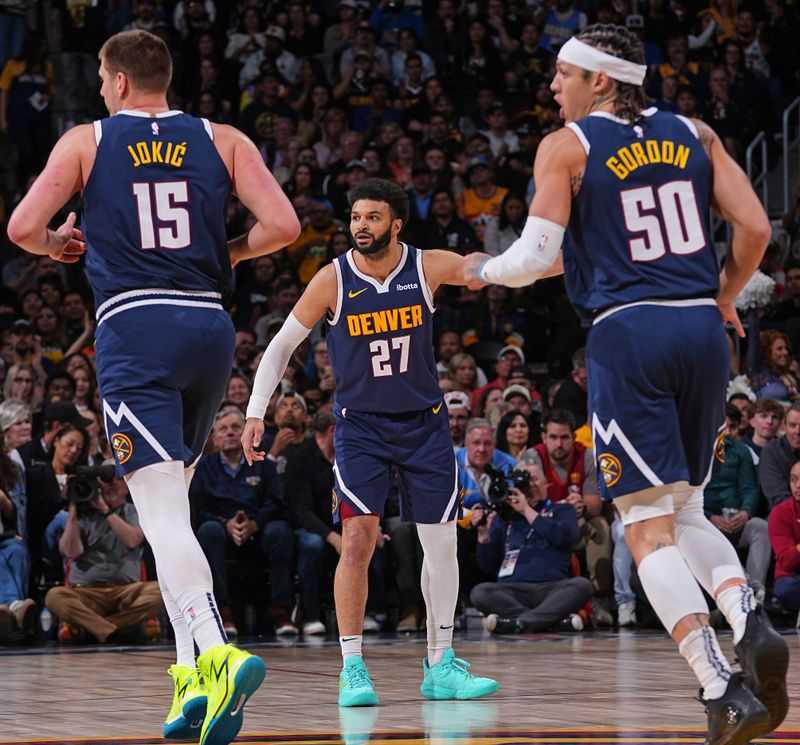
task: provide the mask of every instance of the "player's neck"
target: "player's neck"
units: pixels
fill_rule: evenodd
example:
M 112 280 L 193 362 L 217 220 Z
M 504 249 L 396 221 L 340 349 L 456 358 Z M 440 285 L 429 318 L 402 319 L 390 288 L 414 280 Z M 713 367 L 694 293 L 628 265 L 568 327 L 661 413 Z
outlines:
M 162 94 L 155 96 L 138 96 L 125 101 L 121 108 L 124 111 L 136 111 L 151 114 L 165 113 L 170 110 L 169 106 L 166 99 Z
M 353 253 L 356 265 L 360 271 L 382 283 L 397 268 L 402 256 L 402 247 L 396 239 L 390 242 L 384 250 L 373 255 L 363 254 L 356 250 Z

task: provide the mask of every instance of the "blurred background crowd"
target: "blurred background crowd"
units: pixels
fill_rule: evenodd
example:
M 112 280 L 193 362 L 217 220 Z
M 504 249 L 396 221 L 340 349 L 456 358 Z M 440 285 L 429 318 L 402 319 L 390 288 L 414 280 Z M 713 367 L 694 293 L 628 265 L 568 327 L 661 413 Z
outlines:
M 368 177 L 392 178 L 408 191 L 412 215 L 400 238 L 421 248 L 499 254 L 520 235 L 533 194 L 532 165 L 540 140 L 563 124 L 549 87 L 559 46 L 590 22 L 622 24 L 643 40 L 648 70 L 646 85 L 653 107 L 705 120 L 739 161 L 756 132 L 766 132 L 772 164 L 783 111 L 800 89 L 800 21 L 794 4 L 779 0 L 437 0 L 230 0 L 0 0 L 0 219 L 4 222 L 44 163 L 57 137 L 71 126 L 104 116 L 96 55 L 105 38 L 124 29 L 145 29 L 163 38 L 172 52 L 175 74 L 169 94 L 170 107 L 237 127 L 251 137 L 293 204 L 303 226 L 299 239 L 282 251 L 237 265 L 229 307 L 237 328 L 235 359 L 224 404 L 190 490 L 195 526 L 213 569 L 217 597 L 229 633 L 325 634 L 333 629 L 331 577 L 342 542 L 331 517 L 334 384 L 322 323 L 297 350 L 267 412 L 266 460 L 247 467 L 239 442 L 253 375 L 263 352 L 316 271 L 350 248 L 348 190 Z M 572 309 L 559 278 L 518 290 L 443 288 L 436 294 L 435 339 L 440 384 L 447 404 L 465 508 L 459 547 L 464 625 L 481 615 L 494 633 L 656 623 L 638 586 L 619 520 L 601 497 L 611 464 L 595 464 L 586 408 L 585 322 Z M 112 462 L 93 368 L 94 303 L 82 267 L 22 253 L 3 233 L 0 299 L 0 642 L 58 637 L 62 642 L 114 640 L 158 635 L 160 610 L 154 568 L 123 481 L 91 470 L 76 487 L 75 467 Z M 732 339 L 730 405 L 706 502 L 707 516 L 743 551 L 750 580 L 775 617 L 794 622 L 800 605 L 800 401 L 800 370 L 793 355 L 800 338 L 800 194 L 789 212 L 775 220 L 775 237 L 761 268 L 775 283 L 769 299 L 749 315 L 750 349 Z M 420 550 L 413 525 L 401 522 L 397 493 L 390 496 L 371 569 L 366 631 L 414 632 L 425 627 L 419 585 Z M 516 567 L 502 567 L 503 542 L 534 511 L 553 527 L 525 542 Z M 232 197 L 226 216 L 229 237 L 251 226 L 253 217 Z M 509 583 L 527 583 L 532 592 L 511 598 Z

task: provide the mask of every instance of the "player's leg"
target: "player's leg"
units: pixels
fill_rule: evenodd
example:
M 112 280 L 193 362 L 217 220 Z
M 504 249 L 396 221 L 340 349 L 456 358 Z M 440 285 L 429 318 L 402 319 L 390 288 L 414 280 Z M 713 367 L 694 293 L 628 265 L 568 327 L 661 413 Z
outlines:
M 376 415 L 336 409 L 335 454 L 334 516 L 342 523 L 342 549 L 334 578 L 334 594 L 343 665 L 340 675 L 339 706 L 372 706 L 379 702 L 362 656 L 363 627 L 368 591 L 368 570 L 378 536 L 378 523 L 390 485 L 390 463 L 381 451 L 388 450 L 392 422 Z
M 456 658 L 452 645 L 459 581 L 456 522 L 458 506 L 458 487 L 455 461 L 445 413 L 438 406 L 437 411 L 427 410 L 406 424 L 399 441 L 398 469 L 401 494 L 401 519 L 415 521 L 424 555 L 421 578 L 421 587 L 426 606 L 426 626 L 428 641 L 428 654 L 423 663 L 423 682 L 420 689 L 425 697 L 435 699 L 472 699 L 490 694 L 499 690 L 496 681 L 471 675 L 468 671 L 469 663 Z

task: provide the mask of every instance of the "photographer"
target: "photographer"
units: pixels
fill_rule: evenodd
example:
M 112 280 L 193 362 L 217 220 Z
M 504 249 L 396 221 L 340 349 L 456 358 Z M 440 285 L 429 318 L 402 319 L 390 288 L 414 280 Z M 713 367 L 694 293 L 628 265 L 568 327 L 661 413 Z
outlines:
M 69 586 L 51 588 L 47 594 L 44 602 L 61 621 L 87 631 L 101 643 L 120 641 L 122 631 L 135 628 L 145 620 L 161 613 L 163 606 L 158 582 L 140 582 L 144 538 L 134 505 L 127 501 L 128 491 L 124 478 L 112 476 L 113 471 L 103 475 L 108 481 L 96 477 L 100 469 L 90 468 L 87 473 L 69 476 L 66 492 L 69 502 L 66 524 L 58 544 L 61 555 L 70 562 L 68 575 Z M 63 641 L 73 641 L 71 628 L 62 626 L 58 637 Z M 113 469 L 113 461 L 108 461 L 103 468 Z
M 477 557 L 480 567 L 487 573 L 497 577 L 497 581 L 482 583 L 473 588 L 470 597 L 472 604 L 486 615 L 485 626 L 492 633 L 506 634 L 544 631 L 569 618 L 570 628 L 577 628 L 578 616 L 571 618 L 592 596 L 592 583 L 584 577 L 572 577 L 570 569 L 571 554 L 578 535 L 578 523 L 575 508 L 566 502 L 552 503 L 546 496 L 546 487 L 540 468 L 533 466 L 524 466 L 531 476 L 526 493 L 510 485 L 505 505 L 499 511 L 486 514 L 482 506 L 473 506 L 471 520 L 478 537 Z

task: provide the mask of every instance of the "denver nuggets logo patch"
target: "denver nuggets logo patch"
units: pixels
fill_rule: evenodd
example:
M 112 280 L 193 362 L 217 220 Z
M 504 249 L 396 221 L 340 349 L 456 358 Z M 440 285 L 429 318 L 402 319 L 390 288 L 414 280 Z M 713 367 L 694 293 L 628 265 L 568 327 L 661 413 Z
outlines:
M 338 497 L 335 491 L 336 490 L 332 491 L 332 514 L 336 514 L 338 508 L 339 502 Z
M 620 460 L 612 454 L 608 453 L 603 453 L 598 456 L 598 465 L 603 477 L 604 481 L 606 487 L 614 486 L 620 479 L 622 472 L 622 468 Z
M 724 463 L 725 459 L 725 454 L 724 433 L 720 433 L 717 438 L 715 444 L 715 456 L 716 460 L 720 463 Z
M 130 458 L 133 452 L 133 446 L 131 440 L 127 435 L 120 433 L 114 433 L 111 438 L 111 444 L 116 458 L 119 465 L 126 463 Z

